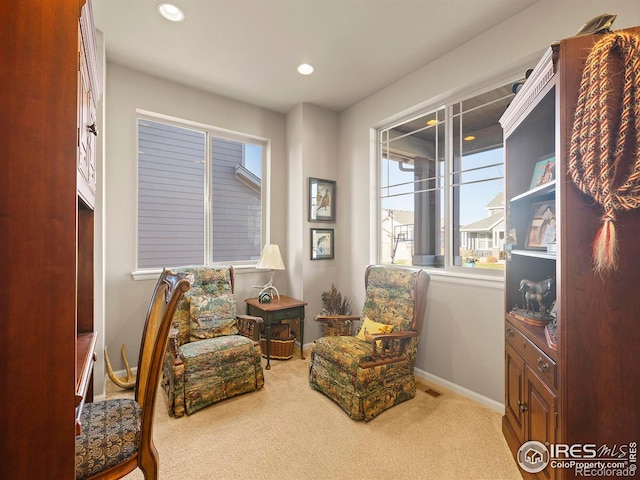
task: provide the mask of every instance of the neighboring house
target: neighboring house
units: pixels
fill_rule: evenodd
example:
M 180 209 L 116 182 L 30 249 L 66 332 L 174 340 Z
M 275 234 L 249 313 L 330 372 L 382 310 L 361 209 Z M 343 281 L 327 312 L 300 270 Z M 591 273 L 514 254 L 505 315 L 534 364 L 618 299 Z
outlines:
M 402 210 L 383 210 L 382 229 L 384 233 L 381 247 L 382 257 L 382 262 L 411 265 L 413 254 L 413 238 L 414 212 Z
M 212 261 L 227 261 L 244 260 L 248 258 L 259 258 L 261 250 L 261 179 L 245 167 L 245 148 L 243 143 L 217 138 L 213 140 L 213 176 L 212 189 L 213 201 L 212 205 L 213 239 L 214 248 Z
M 460 226 L 460 233 L 461 237 L 460 241 L 461 249 L 466 249 L 473 252 L 473 255 L 478 258 L 485 258 L 491 256 L 501 260 L 505 236 L 504 215 L 504 193 L 500 192 L 486 205 L 489 215 L 488 217 L 465 226 Z

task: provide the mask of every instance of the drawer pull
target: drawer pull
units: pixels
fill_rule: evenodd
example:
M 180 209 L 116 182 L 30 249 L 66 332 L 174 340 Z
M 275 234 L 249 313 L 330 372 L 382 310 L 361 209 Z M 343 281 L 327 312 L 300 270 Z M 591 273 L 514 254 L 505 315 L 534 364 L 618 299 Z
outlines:
M 543 373 L 546 372 L 549 368 L 549 364 L 545 362 L 544 364 L 543 361 L 542 357 L 538 357 L 537 362 L 537 367 L 539 371 Z
M 514 333 L 512 329 L 511 328 L 507 328 L 506 335 L 507 333 L 507 337 L 513 337 L 514 335 Z
M 524 413 L 528 411 L 528 407 L 523 403 L 519 401 L 517 402 L 520 412 Z

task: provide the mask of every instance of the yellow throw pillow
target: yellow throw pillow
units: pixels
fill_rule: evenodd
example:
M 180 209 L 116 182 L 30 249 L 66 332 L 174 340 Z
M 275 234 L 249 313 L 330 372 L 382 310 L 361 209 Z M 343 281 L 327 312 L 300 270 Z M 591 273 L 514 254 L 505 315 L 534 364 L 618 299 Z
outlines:
M 356 337 L 357 338 L 364 341 L 370 341 L 370 336 L 377 334 L 389 333 L 393 330 L 393 326 L 373 321 L 369 317 L 365 316 L 364 320 L 360 329 Z

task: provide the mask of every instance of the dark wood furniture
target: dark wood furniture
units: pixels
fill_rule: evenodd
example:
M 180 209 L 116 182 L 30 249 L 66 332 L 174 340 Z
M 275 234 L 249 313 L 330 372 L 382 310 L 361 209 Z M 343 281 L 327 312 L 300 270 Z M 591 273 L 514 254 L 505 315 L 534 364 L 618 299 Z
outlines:
M 619 240 L 619 270 L 601 276 L 593 272 L 592 246 L 601 224 L 602 209 L 575 187 L 567 172 L 573 121 L 585 59 L 600 35 L 564 39 L 548 50 L 501 119 L 505 131 L 507 232 L 513 241 L 506 251 L 505 305 L 505 413 L 502 430 L 514 455 L 523 443 L 533 439 L 547 445 L 563 444 L 625 447 L 638 440 L 640 420 L 640 351 L 636 345 L 640 335 L 640 304 L 637 293 L 640 277 L 637 261 L 640 250 L 637 240 L 640 236 L 640 210 L 621 213 L 616 223 Z M 540 280 L 549 277 L 555 278 L 555 293 L 557 313 L 555 332 L 538 315 L 523 313 L 523 294 L 520 283 L 523 279 Z M 556 250 L 550 252 L 526 246 L 534 204 L 550 203 L 554 206 L 557 225 Z M 540 186 L 531 185 L 535 164 L 550 155 L 555 156 L 555 180 Z M 539 473 L 522 472 L 525 478 L 575 478 L 576 470 L 569 468 L 553 468 L 549 465 Z M 611 77 L 611 88 L 618 88 L 620 75 Z M 636 160 L 626 153 L 624 170 Z M 610 59 L 614 69 L 622 69 L 613 55 Z M 620 102 L 609 113 L 619 117 Z M 638 34 L 640 29 L 630 29 Z
M 1 263 L 5 273 L 5 284 L 0 297 L 4 310 L 0 339 L 1 371 L 1 397 L 0 436 L 5 439 L 0 467 L 0 478 L 31 479 L 44 471 L 49 478 L 74 479 L 74 441 L 77 426 L 76 417 L 85 397 L 92 398 L 91 377 L 95 340 L 93 324 L 93 207 L 78 195 L 79 119 L 79 79 L 82 47 L 95 72 L 95 49 L 88 48 L 83 39 L 93 36 L 90 7 L 84 0 L 63 0 L 52 2 L 26 0 L 17 3 L 1 2 L 0 11 L 5 19 L 0 35 L 2 54 L 0 140 L 4 170 L 0 178 L 0 229 L 3 233 Z M 80 17 L 86 22 L 82 35 Z M 95 103 L 100 91 L 92 91 Z
M 271 331 L 273 324 L 280 323 L 286 320 L 292 320 L 297 327 L 298 339 L 300 346 L 300 358 L 304 360 L 303 348 L 305 308 L 307 302 L 286 296 L 280 295 L 268 303 L 260 303 L 259 298 L 251 298 L 245 299 L 247 306 L 247 314 L 252 316 L 261 317 L 264 321 L 264 325 L 266 340 L 266 352 L 267 362 L 266 369 L 270 370 L 270 353 Z

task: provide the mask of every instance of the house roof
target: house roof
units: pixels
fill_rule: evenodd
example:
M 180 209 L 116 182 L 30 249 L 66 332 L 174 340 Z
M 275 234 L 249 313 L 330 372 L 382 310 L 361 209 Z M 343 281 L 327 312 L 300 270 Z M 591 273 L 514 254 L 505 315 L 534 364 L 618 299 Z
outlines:
M 504 221 L 504 212 L 496 212 L 488 217 L 483 219 L 461 227 L 460 228 L 461 231 L 489 231 L 493 229 L 497 226 Z
M 486 206 L 487 209 L 491 209 L 502 208 L 504 207 L 504 192 L 499 192 Z

